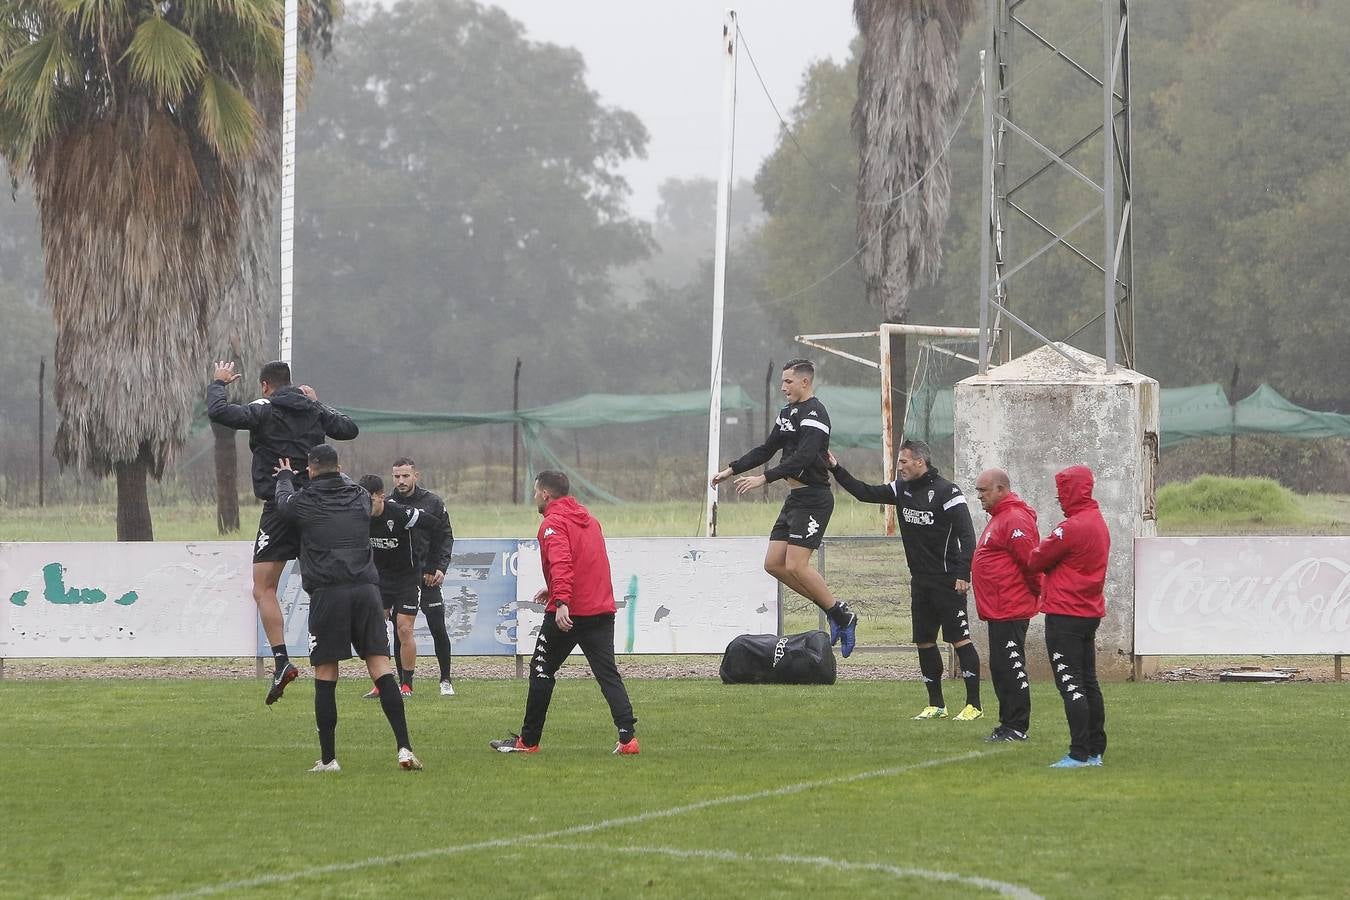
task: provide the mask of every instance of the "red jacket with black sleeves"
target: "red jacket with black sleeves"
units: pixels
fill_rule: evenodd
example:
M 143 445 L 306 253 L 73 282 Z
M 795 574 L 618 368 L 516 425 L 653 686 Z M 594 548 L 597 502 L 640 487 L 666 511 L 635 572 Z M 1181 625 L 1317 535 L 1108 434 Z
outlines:
M 1028 561 L 1039 540 L 1036 513 L 1015 493 L 1009 493 L 990 510 L 991 517 L 976 543 L 971 567 L 973 588 L 978 616 L 985 621 L 1029 620 L 1037 614 L 1041 577 L 1028 569 Z
M 616 607 L 611 578 L 611 572 L 604 538 L 599 522 L 571 495 L 549 501 L 538 534 L 542 565 L 548 591 L 546 612 L 555 611 L 559 603 L 566 603 L 571 616 L 588 616 L 615 613 Z
M 1041 608 L 1044 613 L 1091 618 L 1105 617 L 1104 587 L 1110 546 L 1110 535 L 1098 504 L 1092 497 L 1093 477 L 1091 469 L 1077 464 L 1056 474 L 1056 483 L 1060 506 L 1067 517 L 1033 551 L 1029 563 L 1031 571 L 1045 573 L 1041 597 Z

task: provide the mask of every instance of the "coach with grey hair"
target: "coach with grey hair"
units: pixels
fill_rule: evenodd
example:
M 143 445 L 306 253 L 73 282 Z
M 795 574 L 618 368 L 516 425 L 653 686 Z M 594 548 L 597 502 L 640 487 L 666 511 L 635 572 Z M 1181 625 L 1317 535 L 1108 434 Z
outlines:
M 966 690 L 967 705 L 953 719 L 964 722 L 981 718 L 979 656 L 971 638 L 967 614 L 967 593 L 970 587 L 970 566 L 975 543 L 973 527 L 965 497 L 958 486 L 944 478 L 932 464 L 931 448 L 922 441 L 907 440 L 902 444 L 897 459 L 898 478 L 893 482 L 869 486 L 850 475 L 831 453 L 828 457 L 829 467 L 839 485 L 859 501 L 897 506 L 901 537 L 911 578 L 911 611 L 913 634 L 930 703 L 913 718 L 919 720 L 948 718 L 941 682 L 945 665 L 936 644 L 939 631 L 956 650 Z

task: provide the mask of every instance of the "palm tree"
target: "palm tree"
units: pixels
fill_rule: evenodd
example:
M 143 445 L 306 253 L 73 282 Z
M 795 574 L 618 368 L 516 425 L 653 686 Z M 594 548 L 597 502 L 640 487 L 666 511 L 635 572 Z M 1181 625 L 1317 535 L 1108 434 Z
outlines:
M 281 76 L 284 0 L 0 0 L 0 148 L 14 177 L 29 176 L 34 184 L 45 257 L 45 289 L 56 322 L 56 399 L 61 418 L 55 451 L 60 463 L 117 478 L 119 540 L 152 540 L 146 478 L 158 478 L 182 446 L 203 377 L 208 325 L 222 288 L 239 269 L 240 169 L 258 156 L 263 122 L 249 95 L 260 82 L 277 83 Z
M 950 173 L 946 158 L 938 159 L 958 103 L 958 54 L 962 30 L 976 16 L 975 0 L 854 0 L 854 13 L 863 41 L 852 126 L 859 148 L 857 233 L 868 301 L 881 310 L 885 322 L 904 323 L 908 315 L 911 289 L 936 280 L 942 259 L 941 241 L 949 211 Z M 892 338 L 893 385 L 905 385 L 906 360 L 904 339 Z M 893 424 L 897 437 L 904 420 L 904 397 L 895 406 Z
M 208 325 L 208 359 L 234 361 L 245 374 L 256 371 L 264 360 L 264 338 L 268 307 L 275 297 L 274 258 L 276 247 L 274 216 L 280 187 L 282 82 L 257 79 L 251 86 L 249 98 L 264 125 L 259 135 L 257 153 L 235 169 L 236 193 L 242 199 L 237 270 L 226 280 Z M 218 533 L 224 534 L 240 529 L 237 447 L 238 432 L 212 422 Z M 301 0 L 298 8 L 299 28 L 297 37 L 302 62 L 311 59 L 314 52 L 327 57 L 331 50 L 334 24 L 342 17 L 342 0 Z M 229 387 L 235 402 L 244 400 L 243 393 L 255 387 L 247 376 Z M 300 72 L 299 85 L 302 96 L 311 80 L 308 66 Z

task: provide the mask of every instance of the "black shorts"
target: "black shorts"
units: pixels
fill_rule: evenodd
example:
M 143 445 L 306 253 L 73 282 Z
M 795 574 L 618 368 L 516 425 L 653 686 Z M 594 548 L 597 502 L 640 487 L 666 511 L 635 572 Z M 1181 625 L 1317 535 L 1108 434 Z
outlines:
M 779 516 L 770 533 L 770 541 L 785 541 L 790 544 L 813 550 L 819 548 L 834 507 L 834 497 L 830 488 L 810 486 L 792 489 L 786 498 Z
M 380 591 L 383 609 L 387 612 L 392 610 L 401 615 L 416 615 L 418 611 L 419 595 L 417 576 L 410 574 L 406 576 L 392 579 L 381 578 Z
M 919 644 L 935 643 L 940 627 L 944 642 L 953 644 L 971 638 L 967 614 L 967 593 L 955 590 L 954 579 L 944 579 L 914 578 L 911 583 L 911 612 L 914 643 Z
M 264 501 L 254 544 L 253 563 L 295 560 L 298 556 L 300 547 L 299 533 L 292 523 L 282 517 L 272 500 Z
M 379 592 L 375 585 L 355 584 L 317 588 L 310 596 L 309 624 L 311 666 L 351 659 L 354 654 L 363 658 L 389 655 L 389 645 L 385 628 L 385 620 L 380 607 Z

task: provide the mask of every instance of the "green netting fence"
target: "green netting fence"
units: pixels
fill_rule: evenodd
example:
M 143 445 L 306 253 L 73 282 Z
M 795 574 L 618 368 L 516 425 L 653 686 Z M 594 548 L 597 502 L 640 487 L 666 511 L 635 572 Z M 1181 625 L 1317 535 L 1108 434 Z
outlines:
M 609 502 L 624 502 L 571 467 L 549 446 L 544 433 L 619 424 L 637 424 L 681 416 L 708 415 L 708 391 L 653 395 L 589 394 L 559 403 L 518 411 L 479 413 L 435 413 L 343 408 L 366 433 L 397 433 L 442 432 L 483 425 L 519 424 L 526 450 L 526 470 L 529 480 L 539 468 L 555 468 L 567 472 L 584 496 Z M 1289 401 L 1265 383 L 1234 405 L 1218 383 L 1160 390 L 1161 441 L 1164 448 L 1197 438 L 1252 434 L 1305 438 L 1350 437 L 1350 415 L 1305 409 Z M 832 417 L 831 445 L 835 447 L 881 449 L 880 399 L 876 388 L 823 385 L 817 391 Z M 933 443 L 951 440 L 954 422 L 953 389 L 926 385 L 911 394 L 906 430 Z M 761 406 L 737 385 L 723 386 L 721 407 L 724 412 L 744 410 L 762 411 Z

